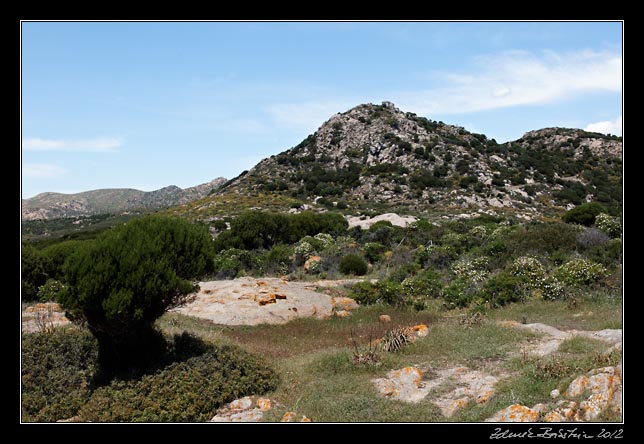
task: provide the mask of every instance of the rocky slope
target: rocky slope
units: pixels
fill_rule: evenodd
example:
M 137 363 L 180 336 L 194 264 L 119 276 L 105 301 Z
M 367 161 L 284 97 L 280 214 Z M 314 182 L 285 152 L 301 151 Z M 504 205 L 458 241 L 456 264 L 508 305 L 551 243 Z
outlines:
M 206 196 L 227 181 L 225 178 L 217 178 L 210 182 L 184 189 L 174 186 L 165 187 L 155 191 L 147 192 L 134 189 L 101 189 L 73 194 L 51 193 L 42 193 L 32 198 L 22 200 L 22 220 L 31 220 L 84 216 L 96 214 L 113 213 L 121 213 L 133 210 L 153 210 L 186 203 Z
M 228 182 L 213 196 L 199 201 L 199 210 L 207 215 L 209 206 L 217 205 L 217 199 L 228 196 L 287 196 L 312 204 L 331 206 L 335 202 L 347 203 L 350 208 L 365 208 L 379 204 L 421 213 L 433 210 L 465 212 L 485 212 L 510 211 L 524 218 L 559 211 L 587 201 L 597 200 L 616 211 L 621 207 L 622 183 L 622 138 L 577 129 L 549 128 L 529 132 L 517 141 L 500 144 L 484 135 L 468 132 L 464 128 L 430 120 L 402 111 L 388 101 L 380 105 L 364 104 L 333 116 L 297 146 L 262 161 L 249 171 Z

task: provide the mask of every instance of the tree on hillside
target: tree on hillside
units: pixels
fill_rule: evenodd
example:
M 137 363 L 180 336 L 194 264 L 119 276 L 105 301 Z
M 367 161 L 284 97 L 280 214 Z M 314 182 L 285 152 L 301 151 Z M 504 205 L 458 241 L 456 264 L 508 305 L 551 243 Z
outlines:
M 161 335 L 154 329 L 154 323 L 164 312 L 185 302 L 188 295 L 197 289 L 192 280 L 211 270 L 213 265 L 213 244 L 206 227 L 191 224 L 185 220 L 156 216 L 146 216 L 114 228 L 100 235 L 93 243 L 81 246 L 66 262 L 64 268 L 67 287 L 59 296 L 59 301 L 72 319 L 86 323 L 90 331 L 98 340 L 100 370 L 105 374 L 125 375 L 144 368 L 159 358 L 159 353 L 163 353 L 165 345 Z

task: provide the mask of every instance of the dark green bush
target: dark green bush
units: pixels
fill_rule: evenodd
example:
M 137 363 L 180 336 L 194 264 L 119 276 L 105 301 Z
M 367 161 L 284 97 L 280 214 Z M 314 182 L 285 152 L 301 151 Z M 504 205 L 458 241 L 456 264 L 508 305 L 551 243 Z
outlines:
M 205 226 L 192 224 L 182 219 L 157 216 L 145 216 L 116 227 L 102 234 L 88 246 L 84 246 L 65 261 L 66 288 L 58 296 L 59 301 L 73 319 L 82 319 L 99 342 L 99 359 L 101 370 L 106 374 L 126 374 L 145 367 L 156 358 L 156 354 L 163 345 L 163 341 L 153 327 L 154 321 L 166 311 L 183 303 L 195 289 L 193 281 L 213 269 L 213 247 L 211 238 Z
M 356 254 L 348 254 L 340 260 L 339 268 L 340 272 L 346 275 L 353 274 L 358 276 L 362 276 L 366 274 L 368 270 L 368 265 L 366 261 L 360 256 Z
M 279 381 L 276 373 L 261 360 L 236 347 L 214 347 L 185 332 L 168 341 L 165 353 L 159 360 L 157 370 L 136 380 L 124 381 L 114 380 L 108 385 L 96 389 L 92 378 L 97 367 L 98 343 L 88 331 L 72 328 L 60 328 L 51 334 L 37 333 L 25 335 L 22 344 L 22 420 L 26 422 L 51 422 L 79 415 L 79 420 L 96 422 L 169 421 L 208 421 L 219 406 L 236 398 L 251 394 L 260 394 L 276 388 Z
M 78 410 L 91 396 L 91 382 L 97 362 L 97 344 L 95 338 L 87 331 L 74 328 L 60 328 L 51 333 L 35 333 L 24 335 L 22 341 L 22 420 L 26 422 L 52 422 L 74 416 Z
M 64 280 L 64 275 L 63 266 L 68 257 L 69 257 L 83 245 L 89 241 L 69 240 L 54 244 L 42 250 L 42 254 L 50 260 L 48 274 L 52 278 L 58 280 Z
M 510 255 L 516 257 L 530 254 L 545 253 L 550 254 L 555 251 L 559 250 L 571 252 L 575 250 L 577 245 L 577 236 L 580 228 L 573 225 L 562 223 L 539 223 L 520 227 L 516 230 L 506 236 L 505 240 L 506 248 L 506 255 Z
M 595 219 L 598 214 L 603 213 L 607 211 L 603 205 L 597 202 L 590 202 L 581 204 L 570 210 L 563 215 L 562 220 L 567 223 L 576 224 L 587 226 L 591 226 L 595 223 Z
M 489 302 L 490 306 L 497 307 L 505 305 L 511 302 L 517 302 L 521 300 L 521 296 L 522 294 L 519 287 L 520 283 L 518 278 L 508 272 L 504 271 L 488 279 L 479 295 L 483 300 Z
M 383 244 L 375 242 L 370 242 L 366 244 L 363 249 L 366 258 L 373 263 L 378 261 L 382 258 L 382 254 L 386 251 L 386 247 Z
M 79 416 L 82 421 L 103 422 L 200 422 L 210 420 L 217 409 L 226 403 L 238 398 L 253 394 L 261 394 L 276 388 L 279 381 L 278 375 L 261 360 L 235 347 L 224 346 L 215 348 L 200 356 L 172 364 L 156 374 L 143 376 L 139 381 L 116 381 L 108 386 L 98 388 L 92 395 L 91 399 L 80 409 Z
M 38 250 L 30 244 L 23 244 L 21 255 L 21 281 L 22 301 L 28 301 L 35 300 L 37 296 L 38 288 L 46 283 L 47 279 L 49 278 L 48 271 L 51 267 L 50 260 Z
M 377 284 L 372 283 L 368 281 L 362 281 L 364 282 L 359 282 L 353 285 L 350 290 L 349 297 L 353 299 L 357 302 L 362 305 L 369 305 L 377 303 L 380 297 L 379 288 Z

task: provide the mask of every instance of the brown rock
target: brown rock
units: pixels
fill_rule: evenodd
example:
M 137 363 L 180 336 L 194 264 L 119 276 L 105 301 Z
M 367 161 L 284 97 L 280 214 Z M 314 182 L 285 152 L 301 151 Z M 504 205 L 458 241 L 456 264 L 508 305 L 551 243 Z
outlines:
M 304 271 L 309 272 L 314 264 L 319 264 L 320 260 L 321 262 L 321 257 L 319 256 L 311 256 L 304 264 Z
M 380 315 L 379 317 L 379 321 L 385 323 L 391 322 L 391 317 L 388 315 Z

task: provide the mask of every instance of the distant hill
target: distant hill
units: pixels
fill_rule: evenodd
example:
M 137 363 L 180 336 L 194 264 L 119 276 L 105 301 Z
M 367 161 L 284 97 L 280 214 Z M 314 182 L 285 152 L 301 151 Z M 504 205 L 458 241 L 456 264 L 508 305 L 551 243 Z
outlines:
M 263 160 L 250 170 L 227 182 L 215 194 L 167 211 L 205 220 L 232 211 L 240 205 L 254 208 L 287 209 L 298 201 L 314 207 L 348 206 L 348 211 L 372 208 L 413 212 L 510 213 L 525 219 L 557 213 L 586 201 L 598 200 L 614 213 L 620 212 L 622 203 L 622 138 L 567 128 L 548 128 L 528 132 L 518 140 L 500 144 L 484 135 L 468 132 L 464 128 L 430 120 L 399 109 L 388 101 L 380 105 L 364 104 L 333 116 L 295 147 Z
M 51 193 L 42 193 L 29 199 L 22 199 L 22 220 L 33 220 L 84 216 L 109 213 L 116 214 L 131 211 L 163 209 L 175 205 L 183 204 L 204 197 L 215 190 L 226 182 L 226 178 L 217 178 L 210 182 L 184 189 L 174 186 L 165 187 L 155 191 L 147 192 L 134 189 L 100 189 L 73 194 Z

